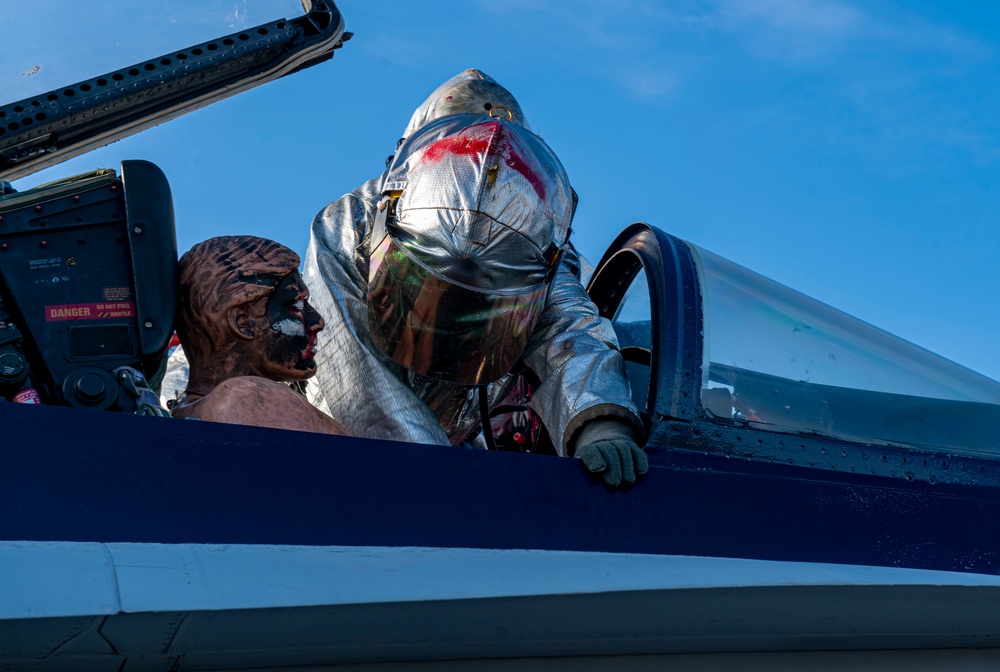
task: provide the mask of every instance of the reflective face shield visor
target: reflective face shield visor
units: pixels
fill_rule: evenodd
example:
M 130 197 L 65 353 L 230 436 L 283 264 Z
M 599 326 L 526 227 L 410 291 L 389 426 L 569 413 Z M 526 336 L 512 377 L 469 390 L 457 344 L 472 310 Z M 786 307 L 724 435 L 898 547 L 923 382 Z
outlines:
M 463 385 L 480 385 L 495 381 L 510 371 L 522 354 L 532 330 L 544 307 L 550 282 L 546 281 L 533 287 L 506 293 L 484 291 L 438 277 L 417 260 L 413 253 L 395 241 L 390 234 L 374 247 L 370 258 L 368 302 L 370 331 L 379 347 L 396 362 L 409 369 L 431 378 Z

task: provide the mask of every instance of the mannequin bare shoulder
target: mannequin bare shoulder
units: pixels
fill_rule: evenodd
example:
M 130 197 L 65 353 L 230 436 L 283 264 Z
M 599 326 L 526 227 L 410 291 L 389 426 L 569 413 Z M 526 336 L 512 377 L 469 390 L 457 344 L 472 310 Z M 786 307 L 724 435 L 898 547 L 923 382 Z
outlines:
M 271 240 L 250 236 L 222 236 L 199 243 L 180 259 L 178 334 L 190 365 L 190 377 L 184 394 L 172 411 L 174 417 L 334 434 L 346 434 L 341 424 L 310 405 L 306 399 L 283 383 L 306 380 L 315 374 L 316 334 L 324 328 L 323 318 L 308 302 L 309 292 L 298 272 L 299 258 L 293 251 Z
M 173 417 L 197 417 L 201 420 L 253 426 L 261 426 L 319 433 L 344 434 L 343 430 L 327 416 L 310 404 L 307 400 L 284 384 L 268 379 L 255 376 L 242 376 L 223 381 L 209 395 L 177 409 Z

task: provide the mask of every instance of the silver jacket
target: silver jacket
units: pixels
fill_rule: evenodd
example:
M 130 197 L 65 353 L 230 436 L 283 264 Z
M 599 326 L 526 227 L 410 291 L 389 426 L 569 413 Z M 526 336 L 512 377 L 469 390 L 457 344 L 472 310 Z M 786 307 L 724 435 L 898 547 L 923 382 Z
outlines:
M 310 398 L 357 436 L 445 445 L 458 444 L 473 437 L 480 425 L 476 390 L 429 380 L 400 367 L 382 352 L 369 335 L 367 313 L 368 237 L 380 196 L 382 177 L 368 181 L 322 210 L 314 220 L 303 273 L 312 295 L 310 301 L 326 319 L 326 329 L 319 334 L 318 375 L 309 385 Z M 559 453 L 566 456 L 573 434 L 589 419 L 616 416 L 634 428 L 641 427 L 631 396 L 614 332 L 608 320 L 600 317 L 573 271 L 577 255 L 569 253 L 556 274 L 544 311 L 530 338 L 521 361 L 542 381 L 530 402 L 547 427 Z M 490 386 L 490 401 L 495 404 L 504 396 L 506 380 Z

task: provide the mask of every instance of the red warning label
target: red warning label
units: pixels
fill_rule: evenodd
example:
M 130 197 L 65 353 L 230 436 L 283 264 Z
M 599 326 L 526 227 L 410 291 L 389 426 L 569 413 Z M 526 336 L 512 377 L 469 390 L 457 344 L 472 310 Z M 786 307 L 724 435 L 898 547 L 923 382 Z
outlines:
M 135 317 L 134 303 L 130 301 L 115 302 L 55 305 L 45 307 L 46 322 L 70 320 L 90 320 Z
M 40 396 L 35 388 L 29 388 L 29 389 L 19 392 L 14 396 L 13 401 L 17 403 L 34 404 L 41 404 Z

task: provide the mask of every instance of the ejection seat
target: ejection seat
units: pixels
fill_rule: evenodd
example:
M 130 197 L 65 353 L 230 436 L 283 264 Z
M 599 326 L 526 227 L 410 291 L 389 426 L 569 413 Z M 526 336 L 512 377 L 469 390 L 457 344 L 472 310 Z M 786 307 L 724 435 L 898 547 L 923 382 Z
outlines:
M 22 192 L 0 195 L 0 400 L 159 415 L 158 399 L 146 386 L 157 387 L 173 331 L 177 280 L 177 248 L 171 191 L 163 172 L 149 161 L 123 160 L 119 174 L 110 168 L 72 177 Z

